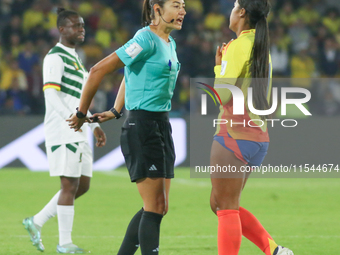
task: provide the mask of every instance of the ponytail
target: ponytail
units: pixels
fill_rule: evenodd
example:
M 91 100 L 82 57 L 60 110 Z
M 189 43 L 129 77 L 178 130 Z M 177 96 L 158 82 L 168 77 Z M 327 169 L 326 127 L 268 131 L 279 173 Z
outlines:
M 245 9 L 248 16 L 248 20 L 250 28 L 256 29 L 255 35 L 255 39 L 251 54 L 250 65 L 250 71 L 252 80 L 250 87 L 253 87 L 253 101 L 254 107 L 258 110 L 265 110 L 269 109 L 269 104 L 267 100 L 267 94 L 269 74 L 269 32 L 267 18 L 271 7 L 269 1 L 270 0 L 239 0 L 240 7 Z
M 153 7 L 156 4 L 158 4 L 162 9 L 164 5 L 168 0 L 144 0 L 142 11 L 142 25 L 143 27 L 147 26 L 151 24 L 153 19 L 155 19 L 155 13 Z
M 151 2 L 148 0 L 144 0 L 142 12 L 142 25 L 143 27 L 146 26 L 150 25 L 152 20 L 151 18 L 152 10 L 151 6 L 149 2 Z
M 256 24 L 255 28 L 256 30 L 254 43 L 251 55 L 251 62 L 250 71 L 253 79 L 250 86 L 254 88 L 253 99 L 253 103 L 255 108 L 259 110 L 265 110 L 269 109 L 269 104 L 267 100 L 267 94 L 269 74 L 269 33 L 268 24 L 266 18 L 263 16 Z

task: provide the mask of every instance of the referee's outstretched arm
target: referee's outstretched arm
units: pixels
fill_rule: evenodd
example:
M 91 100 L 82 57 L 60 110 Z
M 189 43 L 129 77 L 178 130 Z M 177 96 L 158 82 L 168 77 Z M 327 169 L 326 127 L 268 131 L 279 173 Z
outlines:
M 88 79 L 85 85 L 81 98 L 79 108 L 78 110 L 86 113 L 93 98 L 104 76 L 109 73 L 119 69 L 125 66 L 124 64 L 117 55 L 116 53 L 112 53 L 112 54 L 108 56 L 99 62 L 94 66 L 91 68 Z
M 121 83 L 113 108 L 110 109 L 114 109 L 119 113 L 123 112 L 122 111 L 122 109 L 125 103 L 125 76 L 124 76 Z M 108 110 L 101 113 L 97 113 L 93 115 L 90 119 L 94 120 L 95 117 L 99 123 L 102 123 L 112 119 L 116 117 L 112 110 Z
M 89 75 L 82 93 L 79 106 L 78 111 L 83 113 L 87 113 L 88 109 L 93 98 L 98 89 L 100 83 L 105 75 L 109 73 L 119 69 L 125 66 L 115 52 L 111 54 L 99 62 L 91 68 Z M 125 86 L 125 78 L 120 85 L 123 85 L 119 90 L 115 104 L 120 112 L 124 104 Z M 67 119 L 70 127 L 75 129 L 75 131 L 78 131 L 86 120 L 86 118 L 79 119 L 74 113 L 71 118 Z M 102 123 L 103 122 L 115 116 L 109 116 L 107 112 L 104 112 L 102 118 L 100 119 Z

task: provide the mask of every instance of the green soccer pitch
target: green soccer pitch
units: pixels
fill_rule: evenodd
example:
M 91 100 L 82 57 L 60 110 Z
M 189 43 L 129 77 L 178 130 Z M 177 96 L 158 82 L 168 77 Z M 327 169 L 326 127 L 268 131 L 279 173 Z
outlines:
M 340 208 L 340 179 L 250 179 L 242 195 L 241 205 L 255 214 L 278 244 L 288 247 L 294 251 L 295 255 L 309 255 L 314 254 L 321 255 L 338 254 L 340 238 L 339 230 L 340 226 L 339 212 Z M 127 226 L 133 215 L 143 206 L 135 185 L 130 183 L 126 169 L 120 169 L 112 172 L 95 172 L 89 192 L 75 202 L 75 217 L 72 235 L 74 243 L 83 248 L 90 250 L 91 254 L 98 255 L 117 254 Z M 176 178 L 172 182 L 170 197 L 169 214 L 162 220 L 161 230 L 160 255 L 217 255 L 217 217 L 210 211 L 209 200 L 211 187 L 209 179 L 191 179 L 188 167 L 175 169 Z M 12 169 L 6 168 L 0 170 L 0 254 L 10 255 L 15 254 L 40 254 L 32 245 L 26 231 L 21 223 L 23 218 L 33 215 L 40 210 L 59 189 L 59 178 L 50 178 L 48 172 L 31 172 L 26 169 Z M 57 217 L 49 220 L 42 229 L 42 239 L 45 246 L 45 255 L 54 254 L 58 240 L 58 232 Z M 243 237 L 240 255 L 259 255 L 264 254 L 253 244 Z

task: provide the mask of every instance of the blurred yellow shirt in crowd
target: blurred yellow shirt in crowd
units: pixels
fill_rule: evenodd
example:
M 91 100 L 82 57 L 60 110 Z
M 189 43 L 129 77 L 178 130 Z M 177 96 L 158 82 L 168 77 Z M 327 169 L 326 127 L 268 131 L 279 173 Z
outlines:
M 91 3 L 90 3 L 86 1 L 82 1 L 78 8 L 78 13 L 84 18 L 88 17 L 93 11 L 93 9 Z
M 87 58 L 91 58 L 98 59 L 98 61 L 103 57 L 103 53 L 102 49 L 99 45 L 95 44 L 85 44 L 82 48 L 85 53 L 85 54 Z
M 310 88 L 312 84 L 312 80 L 311 79 L 315 71 L 315 63 L 311 57 L 307 56 L 303 57 L 303 58 L 297 55 L 296 55 L 292 57 L 291 64 L 291 69 L 292 75 L 291 73 L 292 81 L 292 85 L 298 87 Z
M 121 27 L 119 29 L 115 30 L 114 29 L 113 36 L 113 40 L 121 45 L 125 44 L 128 41 L 129 37 L 129 32 L 125 30 Z
M 57 14 L 55 13 L 49 12 L 44 18 L 43 22 L 42 23 L 43 27 L 47 30 L 49 30 L 55 28 L 56 28 L 57 20 Z
M 107 23 L 111 25 L 112 28 L 117 28 L 118 20 L 117 16 L 113 11 L 111 8 L 105 8 L 102 12 L 100 16 L 99 25 L 99 27 L 102 27 L 106 25 Z
M 186 10 L 188 11 L 192 10 L 200 14 L 204 13 L 203 12 L 203 6 L 201 0 L 186 0 L 185 2 L 186 6 Z
M 306 8 L 302 7 L 298 12 L 298 15 L 300 19 L 302 19 L 303 22 L 308 25 L 317 23 L 320 19 L 320 17 L 319 13 L 315 10 L 309 10 Z
M 39 24 L 43 24 L 44 16 L 42 12 L 33 10 L 32 9 L 28 9 L 28 10 L 24 12 L 23 17 L 23 29 L 25 33 L 28 33 L 30 29 L 34 27 Z M 54 24 L 54 28 L 56 25 L 57 24 Z
M 97 30 L 95 37 L 96 42 L 102 46 L 104 48 L 108 48 L 110 45 L 112 39 L 110 31 L 109 31 L 105 29 L 101 29 Z
M 288 51 L 291 44 L 291 40 L 292 41 L 290 36 L 289 35 L 285 35 L 277 41 L 276 45 L 277 45 L 279 49 L 286 50 Z
M 204 25 L 205 23 L 205 28 L 213 30 L 220 30 L 223 24 L 225 23 L 226 19 L 224 15 L 222 14 L 210 13 L 206 16 L 205 20 Z
M 12 57 L 17 58 L 19 54 L 23 49 L 24 47 L 21 45 L 17 46 L 13 46 L 11 47 L 11 51 Z
M 332 34 L 334 34 L 338 32 L 340 27 L 340 19 L 338 19 L 334 20 L 328 17 L 324 17 L 322 21 L 323 25 L 327 27 Z
M 27 89 L 27 81 L 26 76 L 23 70 L 19 69 L 18 70 L 14 70 L 8 67 L 9 68 L 6 68 L 2 71 L 1 76 L 0 89 L 5 90 L 7 90 L 11 88 L 12 83 L 14 79 L 17 79 L 18 80 L 20 89 L 24 89 L 23 90 Z
M 293 13 L 288 15 L 282 11 L 279 14 L 280 21 L 286 26 L 288 27 L 292 25 L 297 21 L 298 17 L 296 13 Z

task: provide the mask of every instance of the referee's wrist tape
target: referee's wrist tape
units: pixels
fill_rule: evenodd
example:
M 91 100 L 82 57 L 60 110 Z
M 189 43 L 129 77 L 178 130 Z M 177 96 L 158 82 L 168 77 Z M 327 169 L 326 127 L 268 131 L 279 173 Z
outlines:
M 123 115 L 122 111 L 120 114 L 113 106 L 110 110 L 115 116 L 116 119 L 118 119 L 122 117 Z

